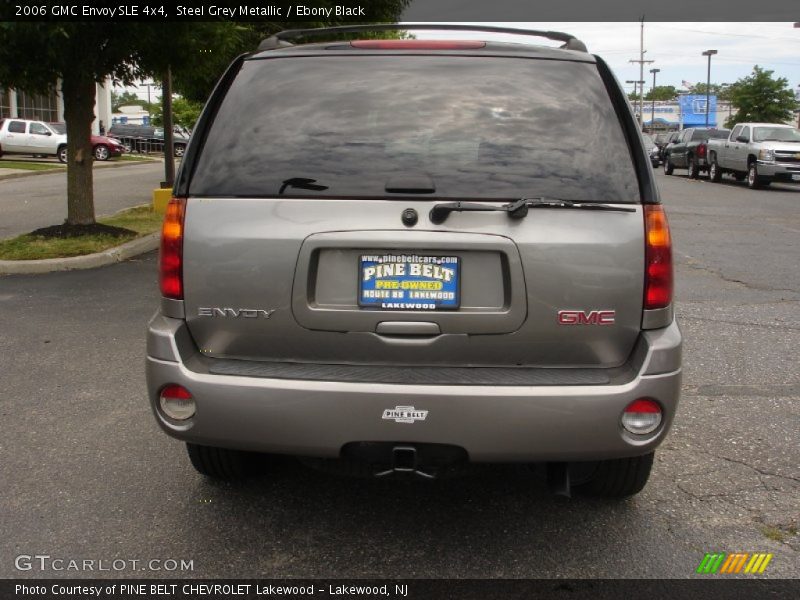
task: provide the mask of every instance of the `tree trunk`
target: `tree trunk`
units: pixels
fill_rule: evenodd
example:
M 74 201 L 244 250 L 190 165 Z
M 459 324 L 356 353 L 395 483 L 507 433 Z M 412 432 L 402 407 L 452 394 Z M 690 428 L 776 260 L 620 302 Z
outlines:
M 66 122 L 68 143 L 67 176 L 67 199 L 68 209 L 67 223 L 71 225 L 95 224 L 95 217 L 93 191 L 93 151 L 91 141 L 91 126 L 95 117 L 94 108 L 96 93 L 96 86 L 93 78 L 75 74 L 65 74 L 61 85 L 64 104 L 64 114 Z
M 164 188 L 172 188 L 174 184 L 175 173 L 174 154 L 173 117 L 172 110 L 172 84 L 171 67 L 168 66 L 163 76 L 162 91 L 162 113 L 164 133 L 165 180 L 162 186 Z

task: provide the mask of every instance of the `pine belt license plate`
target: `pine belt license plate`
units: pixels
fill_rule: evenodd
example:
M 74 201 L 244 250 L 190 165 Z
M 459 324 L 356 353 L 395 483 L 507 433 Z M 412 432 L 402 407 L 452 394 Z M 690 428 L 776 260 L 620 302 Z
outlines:
M 359 256 L 359 306 L 387 310 L 426 311 L 445 309 L 458 309 L 460 301 L 460 262 L 458 256 L 423 255 L 400 252 Z

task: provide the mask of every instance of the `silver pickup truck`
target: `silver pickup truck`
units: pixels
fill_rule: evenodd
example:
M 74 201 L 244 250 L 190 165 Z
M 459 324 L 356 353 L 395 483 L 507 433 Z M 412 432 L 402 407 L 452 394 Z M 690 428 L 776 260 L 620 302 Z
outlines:
M 749 188 L 754 189 L 767 186 L 773 181 L 800 182 L 800 130 L 789 125 L 764 123 L 740 123 L 733 128 L 728 138 L 709 140 L 708 146 L 709 160 L 709 179 L 714 182 L 719 182 L 724 173 L 730 173 L 739 181 L 746 179 Z

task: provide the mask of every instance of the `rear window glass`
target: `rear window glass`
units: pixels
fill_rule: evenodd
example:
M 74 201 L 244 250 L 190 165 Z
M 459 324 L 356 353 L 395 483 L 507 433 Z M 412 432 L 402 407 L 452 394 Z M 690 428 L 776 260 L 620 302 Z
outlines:
M 543 196 L 598 202 L 638 202 L 638 182 L 623 131 L 595 64 L 532 59 L 448 56 L 369 56 L 276 58 L 246 62 L 220 107 L 194 171 L 188 193 L 201 196 L 394 197 L 408 195 L 408 188 L 435 190 L 419 197 L 506 199 Z
M 702 129 L 698 129 L 693 132 L 692 141 L 713 139 L 727 138 L 730 131 L 728 130 L 716 130 Z

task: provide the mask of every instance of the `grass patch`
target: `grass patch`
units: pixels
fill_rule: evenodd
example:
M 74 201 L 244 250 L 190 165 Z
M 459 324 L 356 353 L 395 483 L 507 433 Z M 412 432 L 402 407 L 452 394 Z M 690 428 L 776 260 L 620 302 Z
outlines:
M 762 532 L 765 537 L 773 541 L 781 542 L 785 541 L 786 537 L 784 532 L 780 529 L 776 527 L 772 526 L 766 526 L 762 528 Z
M 154 212 L 150 205 L 127 210 L 112 216 L 99 219 L 102 224 L 130 230 L 130 234 L 112 235 L 105 233 L 98 233 L 76 237 L 50 237 L 42 235 L 27 234 L 5 240 L 0 240 L 0 260 L 30 260 L 79 256 L 102 251 L 151 233 L 158 231 L 162 223 L 163 215 Z
M 129 154 L 124 154 L 120 156 L 110 160 L 114 162 L 120 161 L 129 162 L 157 162 L 157 159 L 151 158 L 146 156 L 142 156 Z
M 50 170 L 63 169 L 64 167 L 56 164 L 40 163 L 17 161 L 0 160 L 0 168 L 25 170 L 34 171 L 45 171 Z

